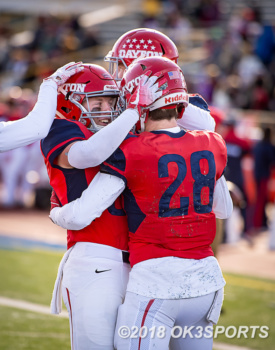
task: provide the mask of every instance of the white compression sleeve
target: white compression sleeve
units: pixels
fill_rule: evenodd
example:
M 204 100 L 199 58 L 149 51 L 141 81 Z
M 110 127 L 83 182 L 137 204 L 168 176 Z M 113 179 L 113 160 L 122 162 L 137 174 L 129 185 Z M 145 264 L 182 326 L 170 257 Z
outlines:
M 108 158 L 119 146 L 133 127 L 137 122 L 139 118 L 138 112 L 133 109 L 127 109 L 114 121 L 89 138 L 88 140 L 77 142 L 73 144 L 68 153 L 68 161 L 73 168 L 84 169 L 90 167 L 94 167 L 100 164 Z
M 232 213 L 233 209 L 233 204 L 224 175 L 221 178 L 217 180 L 216 185 L 214 190 L 213 209 L 214 212 L 217 218 L 221 219 L 225 219 L 229 218 Z
M 82 194 L 81 197 L 72 202 L 65 205 L 63 207 L 53 208 L 50 213 L 51 220 L 56 224 L 64 228 L 72 230 L 78 230 L 83 228 L 90 224 L 95 218 L 100 217 L 103 211 L 111 205 L 112 205 L 116 198 L 121 194 L 125 187 L 124 181 L 117 177 L 106 174 L 98 173 L 88 187 Z
M 40 87 L 40 90 L 38 95 L 38 99 L 33 109 L 26 117 L 16 121 L 10 122 L 4 122 L 0 123 L 0 152 L 4 152 L 16 148 L 28 145 L 47 136 L 52 123 L 54 119 L 57 105 L 57 86 L 55 82 L 49 80 L 43 82 Z
M 210 114 L 210 113 L 205 110 L 195 106 L 190 103 L 189 104 L 188 106 L 185 110 L 181 119 L 177 120 L 177 124 L 181 127 L 188 130 L 203 130 L 214 131 L 215 129 L 215 122 L 213 118 Z

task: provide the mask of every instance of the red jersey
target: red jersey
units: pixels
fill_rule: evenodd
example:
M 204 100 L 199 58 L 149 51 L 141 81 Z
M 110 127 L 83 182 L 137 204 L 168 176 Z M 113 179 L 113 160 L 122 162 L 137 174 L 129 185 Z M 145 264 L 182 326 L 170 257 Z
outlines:
M 214 254 L 210 246 L 215 236 L 216 228 L 215 215 L 212 210 L 214 189 L 216 181 L 223 173 L 227 160 L 226 146 L 221 136 L 215 132 L 195 131 L 182 131 L 175 133 L 160 131 L 144 132 L 138 136 L 131 135 L 122 143 L 120 147 L 102 166 L 102 172 L 106 172 L 119 177 L 125 181 L 126 187 L 124 194 L 124 207 L 128 218 L 130 262 L 133 265 L 144 260 L 169 256 L 193 259 L 200 259 Z
M 51 185 L 56 193 L 59 200 L 62 205 L 72 201 L 80 197 L 82 193 L 87 187 L 99 170 L 99 165 L 98 167 L 83 169 L 70 168 L 70 169 L 60 167 L 57 163 L 57 158 L 70 143 L 87 139 L 93 134 L 82 123 L 63 119 L 55 119 L 47 137 L 41 141 L 41 149 L 47 169 Z M 126 216 L 122 208 L 121 198 L 118 198 L 114 204 L 102 213 L 101 217 L 96 219 L 88 226 L 78 231 L 67 230 L 67 245 L 69 249 L 72 246 L 77 242 L 89 242 L 107 245 L 123 250 L 127 250 L 128 246 L 128 230 Z

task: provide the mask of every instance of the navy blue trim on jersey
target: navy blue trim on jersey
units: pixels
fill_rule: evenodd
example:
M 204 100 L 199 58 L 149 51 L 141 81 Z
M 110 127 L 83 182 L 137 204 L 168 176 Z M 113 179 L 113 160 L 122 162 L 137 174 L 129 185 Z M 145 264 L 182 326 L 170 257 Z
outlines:
M 126 160 L 125 156 L 123 152 L 120 148 L 119 148 L 114 151 L 114 152 L 105 162 L 118 169 L 121 171 L 125 171 L 126 165 Z
M 49 161 L 52 167 L 63 169 L 63 168 L 54 163 L 55 159 L 63 152 L 66 147 L 72 143 L 76 142 L 77 141 L 81 141 L 84 139 L 74 139 L 72 140 L 71 140 L 66 143 L 61 147 L 58 147 L 54 152 L 53 151 L 49 157 Z
M 122 179 L 124 182 L 126 187 L 127 184 L 127 180 L 126 177 L 121 174 L 114 169 L 105 164 L 101 164 L 100 167 L 100 172 L 103 173 L 115 176 Z
M 112 215 L 117 216 L 126 216 L 126 211 L 125 213 L 124 209 L 120 208 L 116 208 L 115 205 L 115 201 L 111 206 L 107 208 L 108 212 Z
M 209 110 L 207 102 L 200 96 L 199 95 L 191 96 L 189 94 L 189 103 L 195 106 L 208 112 L 210 112 L 210 110 Z
M 48 134 L 45 138 L 41 140 L 41 149 L 45 158 L 47 158 L 48 154 L 55 148 L 62 150 L 54 156 L 61 154 L 64 149 L 67 145 L 73 142 L 80 140 L 85 140 L 86 138 L 83 132 L 77 124 L 69 121 L 65 119 L 55 119 L 52 125 Z M 58 148 L 58 144 L 59 145 L 67 141 L 68 139 L 68 142 L 65 147 L 64 147 Z
M 128 134 L 125 138 L 124 140 L 126 140 L 130 138 L 134 138 L 133 137 L 135 138 L 139 136 L 131 133 L 128 133 Z
M 88 186 L 87 177 L 86 179 L 85 169 L 75 169 L 77 168 L 69 169 L 64 169 L 63 167 L 62 171 L 65 178 L 67 190 L 67 196 L 68 202 L 70 202 L 80 197 L 82 193 Z
M 163 130 L 158 130 L 156 131 L 151 131 L 151 133 L 158 134 L 165 134 L 173 138 L 179 138 L 185 135 L 186 133 L 186 131 L 182 130 L 180 132 L 176 133 L 171 132 Z
M 129 231 L 132 233 L 135 233 L 139 227 L 146 217 L 146 216 L 141 210 L 137 203 L 136 199 L 131 191 L 127 186 L 123 193 L 124 199 L 124 208 L 126 212 L 128 224 Z

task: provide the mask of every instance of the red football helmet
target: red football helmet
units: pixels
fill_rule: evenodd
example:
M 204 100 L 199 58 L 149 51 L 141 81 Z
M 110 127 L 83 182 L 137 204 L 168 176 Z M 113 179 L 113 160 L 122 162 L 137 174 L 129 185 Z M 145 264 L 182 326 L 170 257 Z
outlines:
M 109 71 L 113 76 L 115 72 L 118 73 L 118 65 L 121 61 L 126 68 L 136 59 L 140 57 L 156 57 L 161 56 L 166 57 L 177 63 L 179 55 L 176 45 L 174 44 L 172 40 L 162 33 L 156 30 L 145 28 L 139 28 L 127 32 L 118 39 L 109 53 L 105 57 L 105 61 L 109 61 Z M 115 80 L 121 80 L 116 75 Z
M 108 72 L 103 67 L 93 64 L 83 64 L 84 68 L 82 71 L 74 75 L 70 78 L 67 81 L 59 90 L 57 98 L 57 109 L 56 113 L 57 117 L 79 121 L 83 123 L 86 127 L 94 132 L 98 131 L 102 126 L 97 125 L 94 118 L 105 117 L 112 120 L 118 116 L 118 111 L 115 111 L 116 103 L 114 107 L 107 111 L 91 111 L 89 105 L 89 99 L 95 97 L 114 97 L 116 102 L 120 93 L 118 88 L 114 80 Z
M 147 58 L 140 58 L 134 61 L 128 68 L 121 82 L 121 87 L 122 95 L 125 100 L 127 105 L 131 96 L 137 88 L 141 76 L 150 71 L 152 76 L 159 72 L 159 79 L 166 78 L 166 83 L 158 88 L 162 90 L 166 89 L 168 92 L 159 98 L 152 104 L 151 104 L 147 110 L 152 111 L 156 109 L 162 109 L 178 107 L 179 114 L 178 118 L 181 118 L 185 109 L 188 105 L 189 101 L 185 79 L 181 69 L 177 64 L 169 59 L 162 57 L 149 57 Z M 140 120 L 141 124 L 140 128 L 142 132 L 144 127 L 148 113 L 146 115 L 141 116 Z M 140 129 L 138 125 L 136 129 Z

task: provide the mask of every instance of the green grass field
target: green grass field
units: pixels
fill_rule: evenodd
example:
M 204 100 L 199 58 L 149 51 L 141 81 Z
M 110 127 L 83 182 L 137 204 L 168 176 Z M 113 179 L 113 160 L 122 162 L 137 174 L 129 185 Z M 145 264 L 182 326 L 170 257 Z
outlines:
M 269 326 L 269 336 L 263 340 L 259 335 L 261 331 L 257 330 L 252 340 L 252 329 L 247 333 L 248 339 L 243 335 L 231 339 L 222 334 L 217 337 L 214 341 L 237 345 L 259 350 L 273 350 L 275 342 L 275 281 L 264 280 L 243 276 L 224 274 L 227 282 L 223 312 L 219 322 L 219 326 L 229 327 L 248 326 Z M 63 253 L 43 251 L 20 251 L 0 250 L 1 279 L 0 290 L 0 296 L 23 300 L 44 305 L 49 305 L 58 265 Z M 27 350 L 70 349 L 69 330 L 69 323 L 68 319 L 21 310 L 0 305 L 0 350 Z M 233 329 L 228 329 L 229 336 L 233 335 Z

